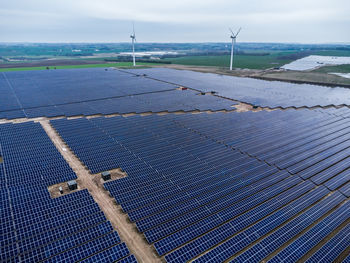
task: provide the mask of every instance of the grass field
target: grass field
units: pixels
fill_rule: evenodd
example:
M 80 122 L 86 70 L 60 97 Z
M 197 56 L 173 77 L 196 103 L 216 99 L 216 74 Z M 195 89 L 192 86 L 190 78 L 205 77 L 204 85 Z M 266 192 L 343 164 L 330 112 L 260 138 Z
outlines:
M 313 72 L 326 73 L 335 73 L 333 72 L 340 73 L 350 73 L 350 64 L 345 64 L 345 65 L 327 66 L 326 66 L 313 70 Z
M 350 51 L 348 50 L 324 50 L 322 51 L 316 51 L 312 52 L 312 55 L 316 55 L 329 56 L 350 56 Z
M 132 67 L 132 62 L 121 62 L 117 63 L 113 63 L 95 64 L 75 65 L 55 66 L 51 66 L 48 68 L 53 69 L 56 67 L 56 69 L 64 69 L 83 68 L 88 68 L 107 67 Z M 11 68 L 0 68 L 0 72 L 18 71 L 35 70 L 46 70 L 46 69 L 45 65 L 41 67 L 31 67 Z M 137 65 L 145 66 L 150 65 L 155 65 L 152 63 L 137 63 Z
M 313 72 L 304 72 L 289 71 L 285 72 L 279 72 L 263 74 L 262 76 L 265 78 L 270 79 L 295 81 L 308 82 L 318 84 L 345 85 L 350 85 L 350 79 L 344 78 L 339 76 L 317 72 L 311 71 Z
M 271 54 L 265 56 L 247 55 L 235 55 L 234 68 L 260 69 L 264 69 L 278 67 L 296 60 L 292 57 L 298 52 L 294 51 L 273 51 L 265 50 Z M 217 56 L 213 55 L 214 56 L 188 56 L 173 58 L 167 58 L 163 61 L 170 61 L 172 64 L 198 66 L 209 66 L 227 68 L 229 67 L 230 59 L 230 55 L 221 55 Z M 132 62 L 120 62 L 118 63 L 86 64 L 76 65 L 49 66 L 51 70 L 55 67 L 57 69 L 87 68 L 106 67 L 132 67 Z M 346 73 L 350 73 L 350 65 L 340 65 L 338 66 L 326 66 L 315 70 L 312 72 L 325 73 L 333 72 Z M 7 68 L 0 68 L 0 72 L 34 70 L 46 70 L 46 66 L 33 66 L 31 67 Z M 349 56 L 350 56 L 350 51 L 335 50 L 333 51 L 319 51 L 315 52 L 315 55 Z M 144 63 L 139 63 L 137 64 L 143 66 L 152 65 L 160 65 L 162 64 Z
M 278 67 L 291 62 L 298 58 L 292 57 L 298 53 L 298 51 L 282 51 L 260 50 L 260 52 L 267 52 L 271 54 L 265 56 L 245 55 L 236 55 L 234 65 L 235 68 L 262 69 L 266 69 L 269 68 Z M 203 66 L 229 67 L 230 59 L 230 55 L 222 55 L 218 56 L 188 56 L 173 58 L 168 58 L 164 60 L 169 61 L 174 64 L 184 65 Z M 310 53 L 313 55 L 336 56 L 350 56 L 350 51 L 342 50 L 328 50 L 322 51 L 314 51 Z
M 243 55 L 235 55 L 234 67 L 238 68 L 259 69 L 264 69 L 276 67 L 279 67 L 283 65 L 292 61 L 292 59 L 279 59 L 278 57 L 283 54 L 279 52 L 269 54 L 265 56 Z M 229 67 L 230 59 L 230 55 L 223 55 L 219 56 L 189 56 L 174 58 L 170 58 L 164 59 L 171 62 L 173 64 L 203 66 L 206 66 Z

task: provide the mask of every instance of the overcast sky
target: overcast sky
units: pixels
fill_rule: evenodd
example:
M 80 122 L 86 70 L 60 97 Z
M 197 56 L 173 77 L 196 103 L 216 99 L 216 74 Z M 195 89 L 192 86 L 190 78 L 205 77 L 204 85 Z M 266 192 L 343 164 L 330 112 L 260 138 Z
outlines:
M 132 22 L 134 20 L 138 42 L 225 42 L 229 40 L 228 26 L 236 31 L 240 26 L 243 28 L 238 41 L 247 42 L 290 42 L 309 43 L 350 42 L 350 0 L 344 0 L 178 0 L 41 0 L 0 0 L 0 42 L 127 42 L 132 29 Z

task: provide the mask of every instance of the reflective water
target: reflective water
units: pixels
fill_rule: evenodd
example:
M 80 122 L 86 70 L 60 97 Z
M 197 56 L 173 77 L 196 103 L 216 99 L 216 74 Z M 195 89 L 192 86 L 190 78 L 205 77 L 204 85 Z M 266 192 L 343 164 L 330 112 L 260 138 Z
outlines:
M 346 57 L 324 56 L 320 56 L 312 55 L 307 57 L 306 57 L 294 61 L 281 67 L 282 68 L 290 70 L 299 70 L 301 71 L 314 69 L 322 66 L 329 65 L 333 65 L 350 64 L 350 57 Z
M 331 74 L 339 76 L 346 78 L 350 78 L 350 73 L 328 73 Z

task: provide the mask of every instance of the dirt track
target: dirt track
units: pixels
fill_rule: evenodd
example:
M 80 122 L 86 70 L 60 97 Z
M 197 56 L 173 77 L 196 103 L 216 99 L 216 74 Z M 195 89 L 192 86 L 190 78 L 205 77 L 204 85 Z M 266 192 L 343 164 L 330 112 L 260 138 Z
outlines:
M 94 179 L 94 175 L 91 175 L 79 160 L 64 143 L 60 137 L 50 124 L 48 120 L 41 120 L 40 123 L 61 154 L 77 175 L 80 189 L 87 189 L 107 218 L 118 232 L 121 238 L 127 245 L 132 254 L 134 254 L 139 262 L 162 262 L 161 258 L 157 256 L 152 246 L 148 244 L 141 234 L 137 230 L 133 223 L 130 222 L 126 214 L 122 212 L 121 208 L 103 187 L 99 180 Z

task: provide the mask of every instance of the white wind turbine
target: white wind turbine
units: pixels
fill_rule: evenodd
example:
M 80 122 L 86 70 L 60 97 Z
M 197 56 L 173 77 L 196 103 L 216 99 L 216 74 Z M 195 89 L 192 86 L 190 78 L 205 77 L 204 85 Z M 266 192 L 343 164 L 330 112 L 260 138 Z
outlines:
M 134 22 L 133 25 L 133 32 L 131 36 L 130 34 L 130 37 L 132 41 L 132 45 L 133 61 L 133 66 L 136 66 L 135 55 L 135 46 L 136 38 L 134 26 Z
M 231 54 L 230 66 L 230 70 L 232 70 L 232 67 L 234 59 L 235 52 L 236 42 L 236 38 L 239 33 L 241 30 L 241 29 L 240 27 L 236 34 L 233 32 L 231 28 L 228 29 L 231 31 L 231 35 L 230 38 L 232 39 Z

